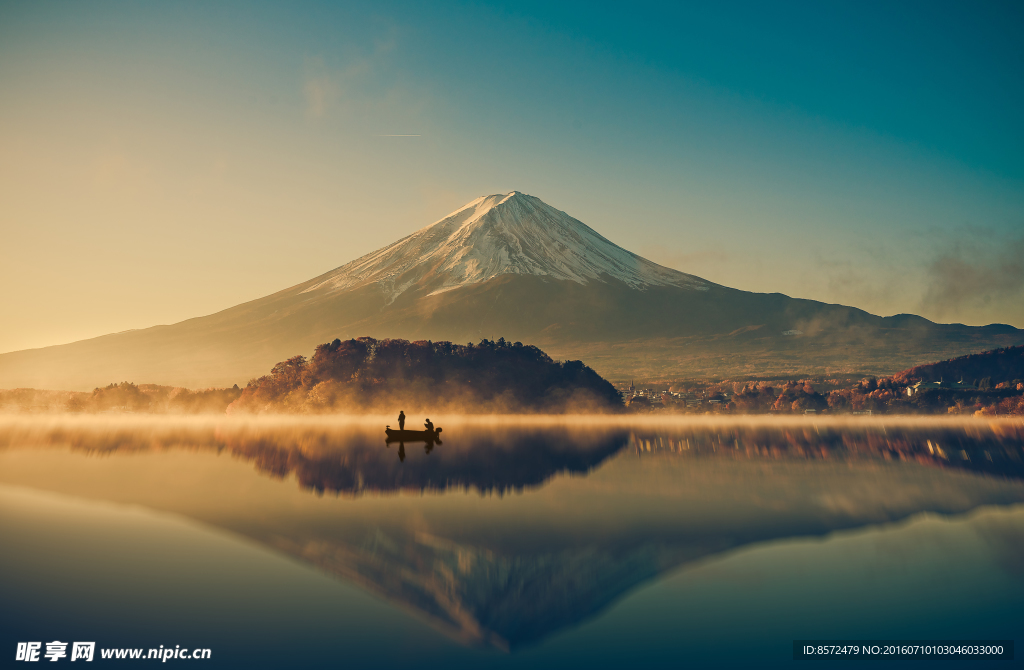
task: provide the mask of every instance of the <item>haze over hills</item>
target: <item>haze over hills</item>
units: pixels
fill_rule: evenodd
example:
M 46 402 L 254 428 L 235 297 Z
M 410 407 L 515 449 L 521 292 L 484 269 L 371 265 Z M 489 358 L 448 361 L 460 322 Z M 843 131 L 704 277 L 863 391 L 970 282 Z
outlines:
M 310 355 L 316 343 L 358 337 L 448 340 L 459 343 L 500 338 L 538 345 L 555 358 L 579 358 L 609 378 L 723 376 L 857 372 L 886 374 L 924 362 L 1023 343 L 1024 331 L 1003 324 L 978 327 L 934 323 L 912 314 L 881 318 L 855 308 L 733 289 L 655 264 L 612 243 L 581 222 L 531 196 L 515 191 L 476 199 L 446 217 L 386 247 L 301 284 L 224 311 L 174 324 L 108 335 L 74 343 L 0 355 L 0 388 L 27 387 L 84 390 L 122 380 L 197 387 L 238 384 L 268 371 L 275 363 L 297 354 Z

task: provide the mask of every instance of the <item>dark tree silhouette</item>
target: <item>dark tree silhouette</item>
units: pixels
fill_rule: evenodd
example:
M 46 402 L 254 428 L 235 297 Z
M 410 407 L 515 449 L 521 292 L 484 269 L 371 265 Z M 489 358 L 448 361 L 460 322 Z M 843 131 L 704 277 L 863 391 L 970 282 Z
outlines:
M 376 409 L 391 411 L 395 406 L 439 409 L 455 411 L 517 412 L 612 411 L 622 407 L 619 395 L 613 386 L 580 361 L 555 362 L 536 346 L 483 339 L 479 344 L 458 345 L 447 342 L 362 338 L 345 341 L 338 340 L 317 346 L 310 360 L 298 355 L 275 365 L 270 374 L 250 381 L 239 399 L 231 405 L 230 411 L 292 411 L 307 412 Z

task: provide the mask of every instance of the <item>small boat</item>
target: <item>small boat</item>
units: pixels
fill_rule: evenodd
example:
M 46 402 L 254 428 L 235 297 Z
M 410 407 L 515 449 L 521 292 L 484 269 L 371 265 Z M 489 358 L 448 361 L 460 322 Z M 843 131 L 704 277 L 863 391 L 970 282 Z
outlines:
M 424 430 L 393 430 L 388 426 L 385 430 L 387 438 L 386 442 L 394 442 L 398 441 L 407 442 L 423 441 L 428 442 L 440 442 L 440 434 L 443 430 L 439 427 L 432 431 Z

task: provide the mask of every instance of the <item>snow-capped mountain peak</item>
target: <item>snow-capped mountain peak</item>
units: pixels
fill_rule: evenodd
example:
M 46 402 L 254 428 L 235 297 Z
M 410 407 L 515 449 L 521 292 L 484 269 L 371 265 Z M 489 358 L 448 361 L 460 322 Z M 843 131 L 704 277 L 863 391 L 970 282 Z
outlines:
M 374 283 L 379 284 L 389 303 L 414 285 L 431 295 L 486 281 L 505 274 L 526 274 L 586 284 L 592 281 L 618 280 L 638 290 L 655 285 L 668 285 L 706 290 L 710 284 L 702 279 L 658 265 L 615 245 L 578 220 L 532 196 L 515 191 L 477 198 L 449 215 L 403 239 L 334 270 L 303 292 L 344 290 Z

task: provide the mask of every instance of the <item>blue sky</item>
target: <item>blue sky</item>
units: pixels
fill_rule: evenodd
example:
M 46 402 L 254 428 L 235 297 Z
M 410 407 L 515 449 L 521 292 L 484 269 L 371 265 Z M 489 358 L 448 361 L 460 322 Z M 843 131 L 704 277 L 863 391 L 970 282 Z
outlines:
M 1024 94 L 1024 5 L 1017 3 L 508 3 L 4 3 L 0 3 L 0 173 L 0 306 L 16 325 L 0 335 L 0 351 L 50 344 L 209 313 L 305 280 L 406 235 L 481 194 L 522 190 L 572 214 L 620 245 L 658 262 L 737 288 L 851 304 L 881 314 L 912 312 L 940 321 L 1024 324 L 1024 129 L 1018 119 Z

